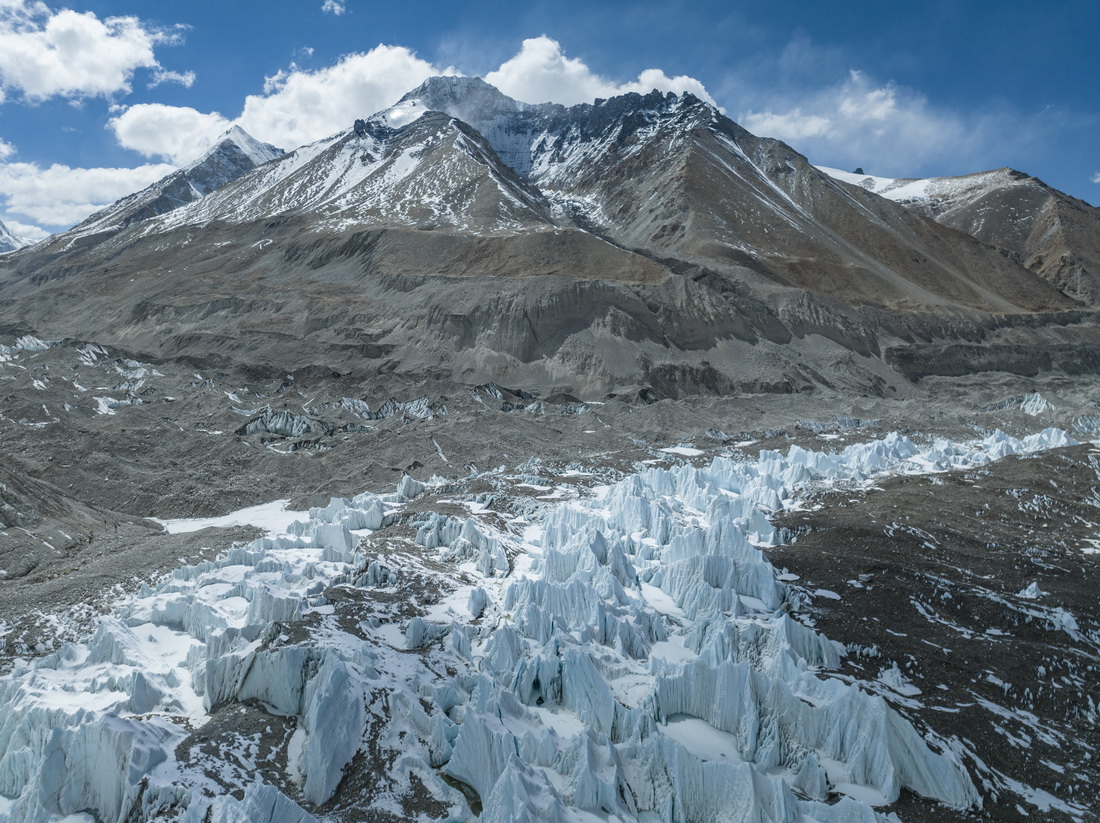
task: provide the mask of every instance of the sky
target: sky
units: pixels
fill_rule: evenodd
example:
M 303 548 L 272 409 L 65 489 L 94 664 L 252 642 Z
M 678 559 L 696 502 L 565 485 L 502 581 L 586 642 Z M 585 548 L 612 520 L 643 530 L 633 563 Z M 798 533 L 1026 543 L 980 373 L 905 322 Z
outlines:
M 365 0 L 193 0 L 173 4 L 118 0 L 78 0 L 71 6 L 29 0 L 0 0 L 0 221 L 30 241 L 62 229 L 197 158 L 233 124 L 285 150 L 325 137 L 389 105 L 433 73 L 480 75 L 520 101 L 573 104 L 628 91 L 688 91 L 713 103 L 751 132 L 782 139 L 819 164 L 884 176 L 940 177 L 1011 165 L 1093 205 L 1100 204 L 1100 3 L 1095 0 L 912 0 L 903 4 L 866 0 L 711 0 L 648 2 L 369 2 Z

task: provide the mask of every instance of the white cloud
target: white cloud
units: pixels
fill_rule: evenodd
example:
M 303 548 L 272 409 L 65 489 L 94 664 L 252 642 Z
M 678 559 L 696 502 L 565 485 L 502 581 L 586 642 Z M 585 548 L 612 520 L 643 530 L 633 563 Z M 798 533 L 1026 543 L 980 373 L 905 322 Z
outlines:
M 337 0 L 325 0 L 322 6 L 322 11 L 328 13 L 339 16 L 346 12 L 346 4 Z
M 1098 173 L 1093 176 L 1092 181 L 1094 183 L 1096 183 L 1100 184 L 1100 173 Z
M 15 147 L 11 144 L 1 139 L 0 140 L 0 161 L 2 161 L 13 155 L 16 151 Z
M 648 69 L 641 72 L 637 80 L 617 87 L 616 94 L 635 92 L 642 94 L 648 93 L 655 89 L 664 92 L 672 92 L 676 94 L 681 94 L 689 93 L 711 104 L 715 102 L 700 80 L 684 75 L 680 75 L 673 77 L 668 77 L 661 69 Z
M 756 113 L 751 111 L 744 119 L 744 126 L 757 134 L 775 137 L 790 141 L 799 141 L 812 137 L 829 136 L 833 131 L 833 122 L 829 117 L 818 114 L 805 114 L 800 106 L 790 111 L 782 113 L 768 111 Z
M 152 80 L 148 83 L 148 88 L 154 88 L 166 82 L 177 83 L 187 88 L 191 87 L 196 79 L 196 75 L 194 71 L 178 72 L 159 68 L 154 71 Z
M 454 68 L 442 68 L 422 59 L 405 47 L 380 45 L 368 52 L 345 55 L 334 65 L 310 71 L 292 63 L 288 69 L 266 78 L 263 93 L 246 97 L 241 115 L 232 121 L 217 112 L 205 114 L 190 108 L 141 103 L 125 110 L 108 123 L 122 146 L 181 165 L 194 159 L 231 125 L 239 125 L 258 139 L 289 150 L 347 128 L 355 120 L 388 107 L 431 75 L 456 74 Z M 662 91 L 689 92 L 713 103 L 702 83 L 687 76 L 670 77 L 658 69 L 645 69 L 634 82 L 617 85 L 597 76 L 579 59 L 565 57 L 558 42 L 544 36 L 524 41 L 520 51 L 485 79 L 518 99 L 537 102 L 546 100 L 569 104 L 633 91 L 647 93 L 655 88 Z
M 513 98 L 531 103 L 554 102 L 570 105 L 630 92 L 647 93 L 655 89 L 678 93 L 689 92 L 709 102 L 714 102 L 702 84 L 693 78 L 685 76 L 669 77 L 660 69 L 647 69 L 640 74 L 637 80 L 619 85 L 595 74 L 581 59 L 566 57 L 559 43 L 545 35 L 524 40 L 519 51 L 496 70 L 487 74 L 485 80 Z
M 177 165 L 184 165 L 200 157 L 232 124 L 218 113 L 205 114 L 189 107 L 181 107 L 152 103 L 131 106 L 109 121 L 109 127 L 114 133 L 119 144 L 151 158 L 163 158 Z
M 367 52 L 344 56 L 335 65 L 313 71 L 304 70 L 295 66 L 266 79 L 264 94 L 247 96 L 241 115 L 235 122 L 255 137 L 278 146 L 292 149 L 349 127 L 356 118 L 362 118 L 393 104 L 404 94 L 434 74 L 455 73 L 450 69 L 439 69 L 404 47 L 380 45 Z
M 76 98 L 100 96 L 129 92 L 132 75 L 139 68 L 160 68 L 153 49 L 158 45 L 178 41 L 176 34 L 145 26 L 138 18 L 130 16 L 99 18 L 92 12 L 81 13 L 67 9 L 54 12 L 43 3 L 30 0 L 1 0 L 0 5 L 0 103 L 6 92 L 16 91 L 29 101 L 39 101 L 55 96 Z
M 862 166 L 884 175 L 912 174 L 924 162 L 950 157 L 960 161 L 973 156 L 988 140 L 995 124 L 976 115 L 969 118 L 933 107 L 923 95 L 891 83 L 879 84 L 860 71 L 851 71 L 844 80 L 795 98 L 789 96 L 778 105 L 758 111 L 749 110 L 738 117 L 739 122 L 754 133 L 787 141 L 817 162 L 844 167 Z
M 2 221 L 13 234 L 19 238 L 34 243 L 40 241 L 52 233 L 39 226 L 11 219 L 5 215 Z
M 0 168 L 0 197 L 6 198 L 6 213 L 49 227 L 67 227 L 78 222 L 93 212 L 131 193 L 139 190 L 173 171 L 173 165 L 149 164 L 134 168 L 98 168 L 82 169 L 56 164 L 45 168 L 33 163 L 1 163 Z M 21 222 L 21 235 L 34 236 Z M 14 219 L 9 225 L 17 225 Z

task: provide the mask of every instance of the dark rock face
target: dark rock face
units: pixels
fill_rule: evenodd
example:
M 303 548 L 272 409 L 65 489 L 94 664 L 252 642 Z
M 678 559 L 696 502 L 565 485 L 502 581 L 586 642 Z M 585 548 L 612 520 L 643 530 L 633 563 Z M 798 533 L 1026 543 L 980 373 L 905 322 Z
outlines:
M 978 196 L 970 198 L 946 198 L 936 205 L 931 216 L 944 224 L 958 229 L 1011 253 L 1026 267 L 1057 287 L 1068 296 L 1090 306 L 1100 305 L 1100 209 L 1055 190 L 1036 178 L 1009 170 L 1001 170 L 996 181 Z

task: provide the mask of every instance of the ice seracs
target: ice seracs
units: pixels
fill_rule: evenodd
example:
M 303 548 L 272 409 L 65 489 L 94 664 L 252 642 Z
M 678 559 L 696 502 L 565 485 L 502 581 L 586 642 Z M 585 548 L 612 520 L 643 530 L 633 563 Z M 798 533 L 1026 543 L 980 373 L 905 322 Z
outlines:
M 537 520 L 510 530 L 492 518 L 422 518 L 416 539 L 473 586 L 439 575 L 443 600 L 428 613 L 387 623 L 339 609 L 326 595 L 340 589 L 384 596 L 408 570 L 367 561 L 355 546 L 373 530 L 394 522 L 430 487 L 406 477 L 392 493 L 334 500 L 278 535 L 253 541 L 215 560 L 185 567 L 122 602 L 88 639 L 17 667 L 0 681 L 0 820 L 45 822 L 84 812 L 106 820 L 312 821 L 290 796 L 321 805 L 333 797 L 357 753 L 392 751 L 390 804 L 415 776 L 455 821 L 474 819 L 454 780 L 477 792 L 484 820 L 705 820 L 859 822 L 878 820 L 873 807 L 894 801 L 904 788 L 957 808 L 976 808 L 981 800 L 966 770 L 943 740 L 925 739 L 878 696 L 822 674 L 839 662 L 838 646 L 790 616 L 800 602 L 753 543 L 775 542 L 777 535 L 762 513 L 791 505 L 809 484 L 858 484 L 891 473 L 963 468 L 1072 442 L 1063 432 L 1050 430 L 1021 440 L 997 433 L 969 445 L 939 441 L 929 448 L 897 435 L 833 452 L 764 452 L 748 463 L 721 456 L 704 465 L 649 469 L 597 490 L 592 497 L 548 506 Z M 295 729 L 284 739 L 287 779 L 274 784 L 189 752 L 188 733 L 233 704 L 257 705 Z

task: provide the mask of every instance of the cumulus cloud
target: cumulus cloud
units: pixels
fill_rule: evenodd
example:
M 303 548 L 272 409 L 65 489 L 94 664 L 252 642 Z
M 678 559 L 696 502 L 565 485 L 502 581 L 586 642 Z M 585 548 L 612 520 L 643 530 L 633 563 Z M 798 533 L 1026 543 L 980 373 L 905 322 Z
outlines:
M 346 11 L 346 4 L 337 0 L 325 0 L 322 6 L 322 11 L 337 16 L 343 15 Z
M 739 122 L 754 133 L 787 141 L 816 161 L 845 167 L 863 166 L 883 174 L 910 174 L 924 162 L 950 155 L 962 159 L 986 145 L 994 123 L 979 116 L 966 117 L 953 112 L 937 109 L 920 93 L 889 83 L 877 83 L 862 72 L 852 70 L 842 81 L 759 110 L 749 110 L 738 116 Z
M 281 147 L 295 148 L 346 128 L 355 120 L 392 105 L 404 94 L 434 74 L 455 73 L 450 69 L 439 69 L 404 47 L 380 45 L 367 52 L 344 56 L 335 65 L 312 71 L 294 67 L 266 79 L 264 94 L 247 96 L 241 115 L 235 122 L 257 138 Z
M 709 102 L 714 102 L 700 81 L 686 76 L 669 77 L 660 69 L 647 69 L 634 81 L 623 84 L 616 84 L 594 73 L 580 58 L 567 58 L 558 42 L 546 36 L 541 36 L 524 40 L 519 51 L 496 70 L 487 74 L 485 80 L 513 98 L 532 103 L 554 102 L 570 105 L 630 92 L 647 93 L 655 89 L 680 93 L 689 92 Z
M 825 115 L 804 113 L 801 107 L 797 107 L 790 111 L 777 113 L 771 111 L 759 112 L 750 112 L 744 119 L 744 125 L 752 131 L 761 135 L 776 137 L 784 140 L 798 142 L 808 138 L 828 136 L 834 133 L 833 119 Z
M 36 234 L 24 223 L 16 223 L 20 219 L 32 221 L 40 226 L 64 228 L 73 225 L 95 211 L 131 193 L 141 189 L 173 171 L 173 165 L 148 164 L 133 168 L 74 168 L 59 164 L 43 167 L 33 163 L 0 163 L 0 196 L 6 198 L 6 213 L 15 216 L 10 225 L 19 227 L 19 233 L 32 239 Z
M 134 105 L 109 122 L 121 146 L 181 165 L 195 158 L 231 125 L 239 125 L 258 139 L 290 150 L 347 128 L 354 120 L 385 108 L 432 75 L 458 73 L 452 68 L 443 68 L 422 59 L 406 47 L 381 45 L 367 52 L 347 55 L 331 66 L 311 70 L 295 65 L 266 78 L 263 93 L 246 97 L 241 114 L 232 120 L 216 112 L 205 114 L 190 108 L 151 104 Z M 566 57 L 559 43 L 545 36 L 524 41 L 519 52 L 485 78 L 507 94 L 527 102 L 556 102 L 571 104 L 633 91 L 645 94 L 654 89 L 693 94 L 710 102 L 714 102 L 700 81 L 686 76 L 671 77 L 659 69 L 646 69 L 633 81 L 617 85 L 593 73 L 581 59 Z
M 55 12 L 43 3 L 30 0 L 0 0 L 0 102 L 6 93 L 19 92 L 28 101 L 34 102 L 57 96 L 76 98 L 102 96 L 130 92 L 133 73 L 140 68 L 160 69 L 154 52 L 157 45 L 177 42 L 177 33 L 148 27 L 134 16 L 100 18 L 91 12 L 80 13 L 66 8 Z M 179 79 L 187 76 L 165 73 L 166 79 Z
M 1100 173 L 1098 173 L 1093 176 L 1092 181 L 1094 183 L 1096 183 L 1100 184 Z
M 17 237 L 30 242 L 35 243 L 49 236 L 49 232 L 39 226 L 12 219 L 5 214 L 2 221 L 13 234 Z
M 14 154 L 16 150 L 13 145 L 1 139 L 0 140 L 0 161 L 6 160 L 9 157 Z
M 176 165 L 184 165 L 196 159 L 222 135 L 231 125 L 228 119 L 217 113 L 203 113 L 191 108 L 152 103 L 130 106 L 107 123 L 120 145 L 136 151 L 149 158 L 163 158 Z

